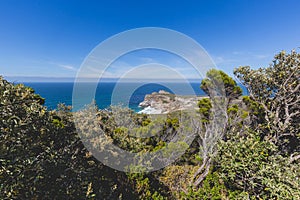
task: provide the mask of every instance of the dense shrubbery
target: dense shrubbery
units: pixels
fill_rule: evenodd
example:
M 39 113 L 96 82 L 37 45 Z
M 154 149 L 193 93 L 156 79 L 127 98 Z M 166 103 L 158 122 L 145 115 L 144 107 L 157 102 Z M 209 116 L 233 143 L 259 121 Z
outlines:
M 93 197 L 108 199 L 114 199 L 120 196 L 133 198 L 134 195 L 130 186 L 126 181 L 127 177 L 125 173 L 120 173 L 107 167 L 100 163 L 91 156 L 81 143 L 75 131 L 74 123 L 72 121 L 72 115 L 69 108 L 62 105 L 55 111 L 47 111 L 43 105 L 43 99 L 34 93 L 32 89 L 20 84 L 14 85 L 0 78 L 0 150 L 0 161 L 1 165 L 0 172 L 0 198 L 3 199 L 60 199 L 65 198 L 70 199 L 79 199 Z
M 241 67 L 235 70 L 236 77 L 248 88 L 250 95 L 241 98 L 241 90 L 234 80 L 221 71 L 215 70 L 208 71 L 208 78 L 202 81 L 201 87 L 208 93 L 210 98 L 204 98 L 199 103 L 199 121 L 193 121 L 202 129 L 191 129 L 199 135 L 186 153 L 173 164 L 158 171 L 149 173 L 123 173 L 107 167 L 98 161 L 86 150 L 77 134 L 72 117 L 81 113 L 72 113 L 70 107 L 59 105 L 57 110 L 49 111 L 43 106 L 44 100 L 31 89 L 20 84 L 11 84 L 0 77 L 0 199 L 167 199 L 300 199 L 300 133 L 299 129 L 300 109 L 299 93 L 300 89 L 300 55 L 294 51 L 289 54 L 282 52 L 275 56 L 272 66 L 252 71 L 249 67 Z M 128 151 L 134 152 L 147 151 L 157 151 L 177 135 L 180 122 L 176 115 L 170 115 L 163 123 L 162 130 L 153 138 L 136 138 L 128 135 L 129 129 L 116 124 L 111 111 L 118 108 L 120 113 L 130 111 L 112 106 L 111 110 L 100 110 L 97 114 L 97 124 L 103 129 L 110 142 Z M 216 109 L 213 98 L 219 91 L 214 91 L 220 82 L 224 82 L 224 91 L 228 100 L 224 102 L 224 116 L 227 121 L 223 129 L 213 129 L 211 111 Z M 131 112 L 131 119 L 140 126 L 140 134 L 154 126 L 152 119 L 146 115 L 139 115 Z M 82 128 L 89 128 L 86 124 L 82 124 Z

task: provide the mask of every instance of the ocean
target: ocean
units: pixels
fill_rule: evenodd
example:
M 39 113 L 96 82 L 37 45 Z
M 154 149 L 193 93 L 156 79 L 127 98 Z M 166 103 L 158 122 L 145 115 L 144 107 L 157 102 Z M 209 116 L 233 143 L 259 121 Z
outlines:
M 72 105 L 72 101 L 73 83 L 71 82 L 25 82 L 24 85 L 31 87 L 35 90 L 35 92 L 45 98 L 45 105 L 49 111 L 55 109 L 59 103 L 63 103 L 67 105 Z M 128 107 L 132 109 L 137 112 L 143 109 L 138 106 L 141 101 L 143 101 L 146 94 L 150 94 L 154 92 L 158 92 L 159 90 L 163 90 L 167 91 L 171 93 L 175 93 L 168 88 L 176 88 L 176 93 L 178 95 L 191 95 L 204 96 L 205 94 L 200 88 L 200 83 L 195 83 L 193 82 L 189 83 L 193 91 L 188 91 L 183 83 L 173 83 L 169 83 L 167 84 L 169 87 L 164 86 L 165 84 L 161 84 L 151 83 L 143 85 L 135 90 L 131 92 L 131 96 L 127 97 L 129 101 Z M 111 105 L 112 94 L 116 85 L 116 82 L 103 82 L 98 84 L 95 96 L 95 100 L 97 104 L 100 109 L 105 109 Z M 131 88 L 136 83 L 121 83 L 123 88 Z M 122 99 L 127 99 L 122 97 L 122 91 L 118 91 L 118 96 L 121 97 L 119 103 L 123 104 L 122 103 Z M 245 87 L 241 86 L 243 90 L 244 95 L 246 95 L 247 91 Z M 124 91 L 124 97 L 129 93 Z M 89 83 L 84 83 L 88 88 Z

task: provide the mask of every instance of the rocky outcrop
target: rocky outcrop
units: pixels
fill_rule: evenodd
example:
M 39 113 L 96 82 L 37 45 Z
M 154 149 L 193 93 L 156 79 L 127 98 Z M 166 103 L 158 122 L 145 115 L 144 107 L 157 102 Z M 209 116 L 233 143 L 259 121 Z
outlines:
M 199 99 L 203 98 L 204 97 L 190 96 L 180 96 L 172 94 L 163 90 L 158 91 L 160 92 L 155 92 L 151 94 L 146 95 L 144 99 L 145 100 L 138 105 L 143 108 L 145 108 L 139 113 L 156 114 L 164 114 L 180 110 L 194 109 L 198 109 L 197 103 Z

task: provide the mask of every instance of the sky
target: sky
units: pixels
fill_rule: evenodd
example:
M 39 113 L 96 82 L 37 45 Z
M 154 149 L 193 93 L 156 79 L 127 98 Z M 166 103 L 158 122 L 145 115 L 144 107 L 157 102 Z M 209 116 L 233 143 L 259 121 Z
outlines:
M 15 80 L 22 80 L 26 76 L 28 81 L 40 76 L 44 80 L 51 78 L 57 80 L 64 78 L 74 78 L 84 60 L 97 45 L 118 33 L 132 29 L 146 27 L 160 27 L 174 30 L 182 33 L 192 38 L 200 44 L 209 54 L 218 68 L 231 75 L 234 68 L 241 66 L 248 65 L 255 68 L 268 66 L 272 61 L 274 55 L 282 50 L 290 51 L 294 49 L 300 50 L 300 0 L 229 0 L 161 1 L 129 1 L 108 1 L 28 0 L 24 1 L 14 0 L 0 0 L 0 75 Z M 135 66 L 154 62 L 173 67 L 184 73 L 189 77 L 193 78 L 193 72 L 188 70 L 187 64 L 181 59 L 172 54 L 155 50 L 141 50 L 121 57 L 113 63 L 111 69 L 105 74 L 109 78 L 119 77 L 124 72 L 116 70 L 121 66 L 129 69 Z

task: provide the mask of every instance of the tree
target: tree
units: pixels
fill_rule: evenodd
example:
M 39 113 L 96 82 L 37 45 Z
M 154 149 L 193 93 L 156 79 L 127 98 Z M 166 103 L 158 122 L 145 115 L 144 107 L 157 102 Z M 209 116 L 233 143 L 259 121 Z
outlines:
M 205 91 L 209 97 L 209 99 L 207 98 L 201 99 L 198 104 L 200 109 L 199 108 L 200 117 L 195 117 L 193 120 L 193 127 L 195 131 L 198 136 L 199 147 L 200 151 L 200 156 L 202 159 L 202 164 L 194 174 L 193 181 L 193 186 L 198 187 L 209 173 L 213 157 L 215 157 L 217 153 L 217 146 L 218 142 L 222 139 L 228 127 L 228 112 L 229 106 L 231 101 L 241 96 L 242 92 L 241 88 L 237 85 L 235 81 L 225 73 L 220 70 L 212 69 L 207 72 L 207 78 L 203 79 L 200 88 Z
M 207 78 L 203 79 L 201 83 L 201 88 L 207 95 L 211 97 L 217 95 L 214 93 L 218 93 L 222 95 L 227 97 L 230 101 L 239 97 L 242 95 L 242 90 L 232 78 L 222 71 L 220 70 L 215 69 L 211 69 L 206 73 Z
M 272 64 L 266 68 L 260 68 L 256 70 L 250 69 L 250 66 L 240 67 L 233 72 L 247 88 L 249 92 L 251 100 L 255 101 L 263 108 L 265 120 L 263 128 L 259 127 L 269 139 L 279 146 L 283 154 L 284 153 L 292 154 L 300 151 L 300 77 L 300 54 L 293 50 L 289 55 L 283 51 L 278 54 L 275 57 Z
M 235 70 L 235 74 L 247 88 L 251 96 L 242 98 L 252 122 L 241 128 L 227 129 L 225 140 L 221 140 L 219 147 L 215 165 L 216 170 L 224 181 L 227 187 L 241 194 L 246 198 L 275 199 L 300 199 L 299 189 L 300 185 L 299 168 L 297 161 L 299 157 L 299 118 L 299 61 L 300 56 L 293 50 L 290 55 L 282 52 L 275 56 L 273 63 L 267 68 L 260 68 L 254 71 L 248 67 L 241 67 Z

